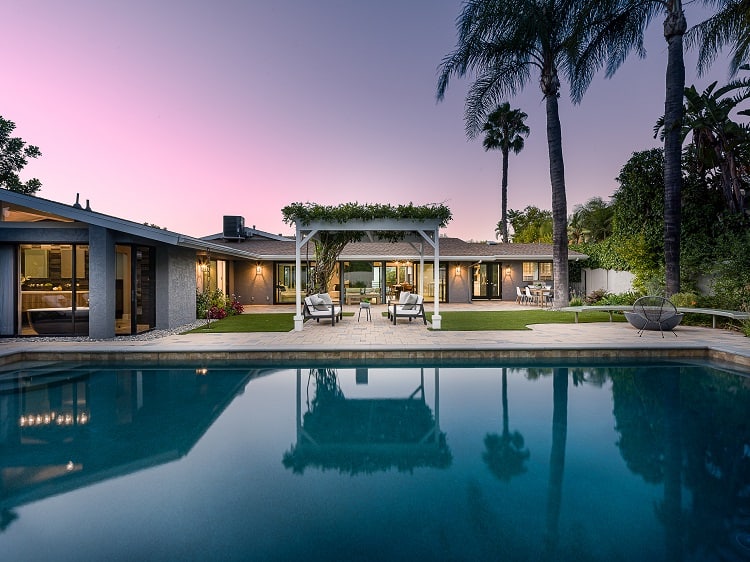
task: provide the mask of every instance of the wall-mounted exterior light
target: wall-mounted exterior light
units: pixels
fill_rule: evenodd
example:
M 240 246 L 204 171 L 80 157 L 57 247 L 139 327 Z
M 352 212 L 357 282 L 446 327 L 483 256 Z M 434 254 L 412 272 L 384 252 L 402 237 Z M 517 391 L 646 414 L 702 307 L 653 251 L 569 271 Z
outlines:
M 262 266 L 259 262 L 256 266 L 256 273 L 257 275 L 261 275 L 262 273 Z

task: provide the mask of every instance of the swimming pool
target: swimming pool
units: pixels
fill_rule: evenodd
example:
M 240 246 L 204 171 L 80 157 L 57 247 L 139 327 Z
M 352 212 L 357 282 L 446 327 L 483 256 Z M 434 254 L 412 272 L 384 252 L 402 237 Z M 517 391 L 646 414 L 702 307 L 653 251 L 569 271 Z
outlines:
M 239 365 L 170 367 L 38 364 L 0 375 L 0 539 L 3 560 L 596 560 L 729 560 L 750 558 L 750 378 L 705 365 L 665 362 L 608 365 L 518 365 L 391 367 L 325 365 L 313 368 L 252 367 Z

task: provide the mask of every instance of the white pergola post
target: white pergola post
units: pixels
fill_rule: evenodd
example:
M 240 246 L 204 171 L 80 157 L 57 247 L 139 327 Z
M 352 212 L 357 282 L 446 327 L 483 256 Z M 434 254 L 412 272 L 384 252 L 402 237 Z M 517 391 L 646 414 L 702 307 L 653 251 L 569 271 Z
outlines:
M 302 314 L 301 295 L 301 256 L 302 236 L 299 222 L 296 223 L 295 248 L 295 298 L 296 306 L 294 320 L 294 331 L 302 331 L 304 322 L 304 319 Z
M 295 290 L 296 312 L 294 318 L 294 331 L 302 331 L 304 322 L 304 317 L 302 313 L 301 282 L 302 278 L 301 273 L 301 247 L 311 239 L 317 232 L 317 230 L 303 230 L 298 222 L 296 222 L 295 251 Z
M 439 277 L 440 273 L 439 260 L 439 230 L 435 228 L 434 235 L 435 240 L 434 243 L 434 285 L 435 289 L 434 300 L 434 311 L 432 319 L 432 328 L 435 330 L 441 330 L 441 321 L 442 319 L 439 313 L 439 302 L 440 292 Z

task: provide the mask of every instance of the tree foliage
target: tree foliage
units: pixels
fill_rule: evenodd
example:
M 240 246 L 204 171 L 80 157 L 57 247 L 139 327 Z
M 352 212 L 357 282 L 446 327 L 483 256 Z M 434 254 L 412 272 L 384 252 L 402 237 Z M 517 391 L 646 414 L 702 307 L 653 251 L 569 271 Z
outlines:
M 614 207 L 606 202 L 600 197 L 593 197 L 583 204 L 576 205 L 569 221 L 569 242 L 573 243 L 594 242 L 601 241 L 609 237 L 612 233 L 612 224 L 614 213 Z
M 40 180 L 33 178 L 25 182 L 21 181 L 18 174 L 27 164 L 29 158 L 36 158 L 42 155 L 38 147 L 26 144 L 20 137 L 10 137 L 16 126 L 14 122 L 7 120 L 0 116 L 0 187 L 12 191 L 30 195 L 35 194 L 41 187 Z
M 734 76 L 737 72 L 750 58 L 750 5 L 750 0 L 707 0 L 718 7 L 718 11 L 709 18 L 691 29 L 687 37 L 689 46 L 699 44 L 698 70 L 701 75 L 706 71 L 717 57 L 728 46 L 731 54 L 729 64 L 730 76 Z
M 523 211 L 519 211 L 511 209 L 508 212 L 508 218 L 513 230 L 512 241 L 515 243 L 552 243 L 552 212 L 549 210 L 542 210 L 535 206 L 527 206 Z M 499 222 L 496 231 L 502 227 Z

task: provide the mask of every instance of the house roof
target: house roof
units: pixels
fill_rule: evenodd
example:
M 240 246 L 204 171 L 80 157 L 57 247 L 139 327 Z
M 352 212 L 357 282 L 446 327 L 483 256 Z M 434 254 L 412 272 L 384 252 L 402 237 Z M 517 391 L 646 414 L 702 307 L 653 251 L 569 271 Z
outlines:
M 160 243 L 194 249 L 198 251 L 209 251 L 214 254 L 251 259 L 260 259 L 257 255 L 250 253 L 246 248 L 235 248 L 163 229 L 115 217 L 94 211 L 34 196 L 17 193 L 4 189 L 0 189 L 0 228 L 27 228 L 30 223 L 45 223 L 58 221 L 64 223 L 78 223 L 97 226 Z
M 481 243 L 464 241 L 458 238 L 440 237 L 439 242 L 440 261 L 495 261 L 552 260 L 552 244 Z M 339 259 L 344 261 L 353 260 L 373 260 L 393 259 L 418 261 L 420 257 L 420 245 L 416 243 L 380 241 L 382 242 L 355 242 L 347 244 L 344 248 Z M 229 241 L 221 243 L 233 247 L 242 248 L 264 260 L 286 260 L 295 258 L 295 240 L 269 240 L 258 237 L 239 241 Z M 312 258 L 314 251 L 312 244 L 304 244 L 301 249 L 303 259 Z M 426 244 L 422 244 L 424 260 L 430 261 L 434 251 Z M 585 259 L 587 255 L 570 250 L 569 259 Z

